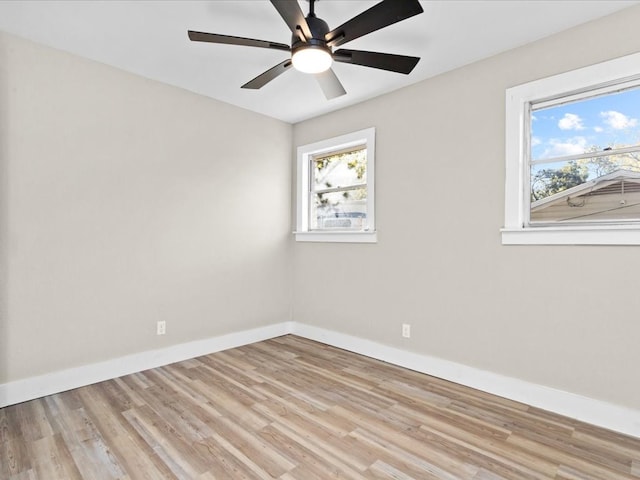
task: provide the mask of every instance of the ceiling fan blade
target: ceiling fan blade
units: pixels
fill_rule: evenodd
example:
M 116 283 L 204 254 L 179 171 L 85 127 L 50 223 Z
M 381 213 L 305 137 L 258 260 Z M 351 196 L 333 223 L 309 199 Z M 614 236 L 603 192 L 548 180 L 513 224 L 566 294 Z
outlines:
M 251 89 L 259 89 L 292 67 L 291 59 L 287 59 L 279 64 L 264 72 L 245 84 L 240 88 Z
M 302 41 L 306 42 L 307 40 L 312 38 L 311 32 L 305 17 L 299 5 L 297 0 L 270 0 L 273 5 L 290 29 L 294 35 L 298 35 Z
M 290 51 L 289 45 L 273 42 L 233 36 L 202 32 L 188 30 L 188 35 L 190 40 L 200 42 L 205 42 L 223 44 L 228 44 L 266 48 Z
M 334 60 L 337 62 L 348 63 L 400 73 L 409 74 L 421 59 L 417 57 L 366 51 L 340 49 L 334 52 Z
M 344 95 L 346 92 L 343 86 L 333 70 L 329 69 L 325 71 L 314 75 L 323 92 L 325 96 L 328 100 Z
M 325 39 L 328 45 L 332 47 L 338 46 L 375 31 L 383 28 L 421 13 L 424 11 L 418 0 L 384 0 L 326 34 Z

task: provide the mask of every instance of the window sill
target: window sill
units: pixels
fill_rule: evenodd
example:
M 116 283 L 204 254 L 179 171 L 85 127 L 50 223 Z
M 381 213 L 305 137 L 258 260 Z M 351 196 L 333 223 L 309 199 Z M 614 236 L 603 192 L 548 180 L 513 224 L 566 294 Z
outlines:
M 501 229 L 502 245 L 640 245 L 640 226 L 636 225 L 622 226 L 617 224 L 616 226 L 582 227 L 577 226 L 569 227 L 510 228 Z
M 296 241 L 301 242 L 324 242 L 347 243 L 377 243 L 377 232 L 372 232 L 294 232 Z

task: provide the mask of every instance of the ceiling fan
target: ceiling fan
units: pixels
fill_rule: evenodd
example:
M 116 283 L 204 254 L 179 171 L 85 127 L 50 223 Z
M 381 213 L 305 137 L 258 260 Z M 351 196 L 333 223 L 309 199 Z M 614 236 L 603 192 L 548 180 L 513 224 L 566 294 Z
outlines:
M 302 72 L 314 74 L 327 100 L 346 94 L 345 89 L 331 68 L 332 61 L 358 65 L 406 74 L 411 72 L 421 58 L 416 57 L 375 52 L 334 48 L 375 31 L 424 12 L 418 0 L 384 0 L 332 30 L 325 21 L 315 15 L 315 0 L 309 0 L 309 14 L 305 17 L 297 0 L 270 0 L 272 4 L 290 29 L 292 33 L 291 45 L 268 41 L 188 30 L 188 36 L 191 41 L 258 47 L 290 52 L 290 57 L 244 84 L 241 88 L 252 89 L 259 89 L 292 67 Z

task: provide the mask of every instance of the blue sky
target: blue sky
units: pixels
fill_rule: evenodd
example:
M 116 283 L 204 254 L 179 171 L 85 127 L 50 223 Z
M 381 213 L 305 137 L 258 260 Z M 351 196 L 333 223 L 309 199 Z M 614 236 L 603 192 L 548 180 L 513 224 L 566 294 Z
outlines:
M 635 145 L 640 143 L 640 87 L 621 92 L 584 100 L 577 102 L 533 111 L 531 126 L 532 159 L 536 160 L 583 153 L 595 144 L 601 148 Z

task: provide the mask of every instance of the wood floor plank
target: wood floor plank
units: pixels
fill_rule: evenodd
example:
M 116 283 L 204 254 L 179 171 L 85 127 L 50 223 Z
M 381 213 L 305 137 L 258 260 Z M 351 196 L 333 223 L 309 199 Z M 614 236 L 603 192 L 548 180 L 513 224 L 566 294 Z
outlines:
M 36 478 L 45 478 L 54 480 L 58 479 L 81 480 L 83 477 L 74 460 L 67 446 L 65 441 L 60 434 L 40 439 L 35 442 L 32 447 L 32 454 L 34 457 L 34 468 L 32 472 Z
M 451 458 L 444 455 L 433 455 L 434 451 L 430 449 L 429 459 L 425 458 L 426 447 L 421 448 L 416 444 L 412 445 L 409 449 L 407 443 L 402 444 L 404 440 L 398 437 L 386 438 L 358 427 L 351 435 L 366 443 L 368 447 L 378 451 L 378 455 L 383 463 L 417 478 L 435 478 L 443 480 L 456 480 L 472 478 L 477 472 L 478 468 L 463 461 L 453 462 Z
M 11 411 L 7 410 L 3 423 L 3 438 L 0 444 L 0 478 L 15 476 L 32 468 L 32 459 L 29 451 L 30 443 L 23 438 L 23 434 L 27 429 L 21 424 L 22 412 L 24 408 L 24 404 L 14 405 Z
M 368 469 L 374 476 L 371 478 L 382 479 L 408 480 L 431 479 L 445 478 L 436 476 L 429 473 L 422 473 L 420 477 L 414 477 L 391 465 L 380 460 L 378 460 Z
M 217 479 L 259 480 L 263 480 L 264 476 L 257 476 L 251 469 L 256 467 L 253 465 L 249 466 L 244 462 L 244 458 L 237 458 L 234 454 L 234 449 L 225 448 L 226 440 L 221 443 L 214 438 L 210 438 L 198 443 L 198 447 L 206 449 L 207 456 L 211 459 L 209 466 L 209 470 L 200 476 L 207 475 Z M 266 473 L 260 472 L 264 475 Z
M 14 475 L 7 477 L 7 480 L 37 480 L 38 478 L 34 472 L 33 470 L 27 470 Z
M 0 409 L 0 480 L 270 480 L 390 480 L 640 480 L 640 440 L 586 424 L 516 402 L 299 337 L 289 335 L 193 359 Z
M 80 394 L 85 403 L 85 408 L 91 415 L 96 427 L 112 450 L 113 454 L 132 479 L 139 480 L 170 479 L 175 478 L 168 467 L 163 463 L 150 446 L 136 431 L 116 405 L 109 403 L 106 396 L 101 395 L 102 390 L 96 388 L 83 389 Z
M 628 475 L 617 473 L 616 468 L 602 464 L 598 461 L 590 460 L 571 454 L 572 448 L 560 449 L 555 446 L 550 446 L 544 443 L 538 442 L 517 435 L 513 435 L 508 439 L 508 443 L 524 447 L 535 451 L 544 458 L 559 465 L 566 471 L 570 470 L 580 472 L 584 475 L 593 475 L 594 478 L 599 478 L 613 480 L 628 478 Z M 622 467 L 623 470 L 628 470 L 630 476 L 630 465 Z
M 149 407 L 145 406 L 138 409 L 128 411 L 123 414 L 140 436 L 148 443 L 155 453 L 178 480 L 186 480 L 194 478 L 206 471 L 205 462 L 196 448 L 198 444 L 188 445 L 181 439 L 174 436 L 170 426 L 166 425 Z

